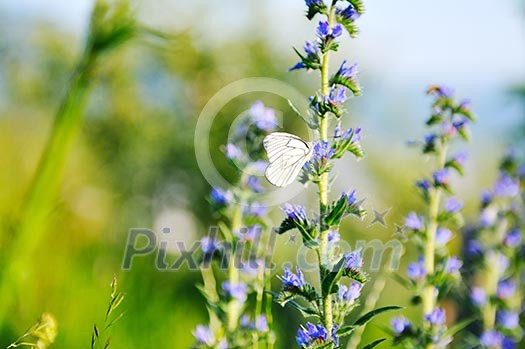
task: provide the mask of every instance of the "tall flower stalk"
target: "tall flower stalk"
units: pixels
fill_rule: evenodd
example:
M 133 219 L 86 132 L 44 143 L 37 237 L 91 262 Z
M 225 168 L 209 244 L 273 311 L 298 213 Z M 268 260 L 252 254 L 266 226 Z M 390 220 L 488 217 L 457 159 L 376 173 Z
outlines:
M 250 109 L 247 117 L 239 123 L 230 141 L 224 148 L 225 155 L 231 163 L 241 170 L 235 184 L 230 189 L 220 188 L 213 188 L 210 197 L 212 208 L 219 220 L 218 228 L 220 235 L 213 231 L 201 240 L 202 258 L 201 268 L 204 284 L 201 290 L 207 301 L 210 317 L 209 325 L 199 325 L 194 332 L 195 340 L 194 348 L 272 348 L 274 340 L 271 330 L 271 295 L 265 296 L 264 289 L 269 289 L 270 280 L 267 259 L 270 234 L 262 234 L 268 227 L 264 219 L 266 207 L 255 200 L 264 191 L 260 176 L 266 165 L 262 159 L 261 144 L 262 138 L 277 126 L 277 118 L 274 110 L 267 108 L 260 102 L 256 102 Z M 220 276 L 214 273 L 213 266 L 225 271 L 225 280 L 218 285 L 216 281 Z M 252 310 L 248 305 L 249 298 L 254 298 L 256 306 Z
M 525 166 L 519 167 L 514 152 L 510 151 L 501 162 L 499 177 L 491 189 L 484 192 L 481 200 L 479 220 L 475 226 L 467 230 L 466 238 L 465 261 L 473 267 L 465 272 L 465 278 L 470 282 L 470 298 L 475 314 L 479 314 L 481 331 L 475 334 L 483 348 L 503 348 L 507 349 L 518 348 L 524 343 L 523 322 L 520 326 L 520 314 L 523 314 L 523 304 L 525 293 L 521 286 L 525 281 L 525 246 L 523 237 L 524 221 L 524 208 L 522 196 L 525 180 Z M 475 337 L 464 339 L 469 343 L 473 342 Z
M 306 207 L 286 203 L 283 209 L 286 216 L 277 231 L 279 235 L 296 228 L 301 234 L 304 245 L 316 252 L 320 284 L 320 288 L 315 287 L 307 281 L 299 267 L 294 271 L 285 267 L 284 274 L 279 278 L 283 281 L 281 291 L 275 295 L 276 301 L 283 305 L 288 305 L 299 311 L 307 318 L 317 319 L 317 323 L 309 322 L 298 330 L 296 340 L 301 348 L 339 348 L 340 338 L 351 334 L 354 329 L 363 325 L 378 313 L 399 307 L 387 307 L 373 311 L 355 321 L 352 325 L 345 325 L 347 316 L 357 307 L 362 287 L 367 280 L 366 274 L 362 270 L 363 263 L 360 252 L 341 253 L 338 243 L 340 239 L 339 230 L 342 219 L 350 215 L 362 218 L 366 213 L 359 205 L 355 191 L 343 192 L 336 201 L 330 202 L 330 182 L 333 162 L 349 152 L 359 159 L 363 157 L 360 142 L 360 128 L 343 130 L 340 122 L 344 114 L 343 104 L 347 101 L 347 92 L 355 96 L 361 94 L 357 78 L 357 64 L 349 65 L 344 61 L 336 72 L 331 75 L 329 66 L 331 53 L 338 50 L 340 44 L 337 40 L 342 35 L 345 28 L 351 37 L 357 34 L 355 22 L 364 12 L 362 1 L 332 1 L 328 7 L 322 0 L 307 0 L 307 18 L 311 20 L 318 15 L 324 17 L 318 22 L 315 41 L 307 41 L 302 52 L 295 50 L 301 60 L 289 70 L 316 70 L 320 76 L 320 90 L 310 98 L 310 106 L 307 116 L 303 115 L 294 107 L 294 111 L 319 135 L 319 139 L 313 146 L 311 157 L 304 166 L 301 181 L 305 183 L 311 181 L 317 185 L 319 206 L 318 217 L 311 218 Z M 295 301 L 297 297 L 307 301 L 309 305 L 305 307 Z M 371 344 L 370 349 L 383 340 L 379 340 Z M 327 136 L 333 128 L 333 137 Z M 351 280 L 348 284 L 343 279 Z
M 439 307 L 439 302 L 459 280 L 459 271 L 463 263 L 458 257 L 449 255 L 446 245 L 452 237 L 452 231 L 459 228 L 462 224 L 461 211 L 463 205 L 461 201 L 454 197 L 450 180 L 452 170 L 462 175 L 467 155 L 463 150 L 449 156 L 450 145 L 458 138 L 468 141 L 469 135 L 467 126 L 473 119 L 466 100 L 459 102 L 455 101 L 451 88 L 433 86 L 427 92 L 434 97 L 431 116 L 426 123 L 432 129 L 421 143 L 423 154 L 430 156 L 433 161 L 432 173 L 429 177 L 417 181 L 416 184 L 426 204 L 426 211 L 422 215 L 415 212 L 410 212 L 405 221 L 405 228 L 410 231 L 419 253 L 419 259 L 409 265 L 407 273 L 409 279 L 404 283 L 415 292 L 413 302 L 417 304 L 421 303 L 422 313 L 421 319 L 415 327 L 406 318 L 395 318 L 392 324 L 395 337 L 394 342 L 406 348 L 423 348 L 430 349 L 446 347 L 452 340 L 453 331 L 447 330 L 446 325 L 445 310 Z

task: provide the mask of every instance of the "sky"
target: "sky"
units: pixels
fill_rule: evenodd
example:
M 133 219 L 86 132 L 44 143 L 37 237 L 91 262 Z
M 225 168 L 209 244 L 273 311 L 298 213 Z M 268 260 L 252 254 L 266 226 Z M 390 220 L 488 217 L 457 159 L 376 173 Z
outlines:
M 422 92 L 430 83 L 445 83 L 454 87 L 460 96 L 469 96 L 480 115 L 480 121 L 476 127 L 486 133 L 503 134 L 525 118 L 523 106 L 510 96 L 509 89 L 525 82 L 525 2 L 516 0 L 495 1 L 473 0 L 414 1 L 410 0 L 365 0 L 367 13 L 359 19 L 360 36 L 344 46 L 338 57 L 358 62 L 365 91 L 359 110 L 371 125 L 381 122 L 383 127 L 376 132 L 403 132 L 402 128 L 391 120 L 402 119 L 406 124 L 419 119 L 429 105 Z M 315 25 L 302 16 L 305 8 L 303 0 L 223 0 L 219 1 L 201 0 L 144 0 L 136 2 L 137 12 L 143 21 L 157 28 L 174 29 L 192 29 L 202 45 L 217 46 L 241 36 L 257 36 L 265 38 L 275 50 L 290 52 L 290 64 L 295 59 L 290 46 L 301 47 L 305 40 L 313 38 Z M 18 23 L 46 20 L 80 37 L 86 30 L 92 0 L 20 0 L 14 1 L 0 0 L 0 15 Z M 384 120 L 384 115 L 394 110 L 412 110 L 408 113 Z

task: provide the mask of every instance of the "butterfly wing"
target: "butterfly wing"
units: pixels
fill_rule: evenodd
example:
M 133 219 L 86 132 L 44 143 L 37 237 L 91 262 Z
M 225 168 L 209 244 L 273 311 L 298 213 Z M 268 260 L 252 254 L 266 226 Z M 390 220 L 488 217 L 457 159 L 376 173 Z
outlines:
M 292 134 L 281 132 L 276 132 L 264 137 L 263 144 L 268 156 L 270 163 L 265 172 L 265 176 L 271 184 L 280 187 L 286 186 L 293 182 L 299 173 L 304 164 L 309 160 L 311 153 L 310 146 L 300 138 Z

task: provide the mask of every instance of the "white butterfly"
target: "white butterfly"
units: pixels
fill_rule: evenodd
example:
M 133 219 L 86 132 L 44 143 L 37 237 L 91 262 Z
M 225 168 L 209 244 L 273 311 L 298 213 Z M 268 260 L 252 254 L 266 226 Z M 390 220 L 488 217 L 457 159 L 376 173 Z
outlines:
M 284 187 L 293 182 L 298 175 L 304 165 L 310 158 L 312 154 L 312 150 L 311 145 L 295 135 L 283 132 L 275 132 L 266 136 L 262 142 L 269 158 L 269 164 L 265 172 L 265 176 L 270 183 L 279 187 Z

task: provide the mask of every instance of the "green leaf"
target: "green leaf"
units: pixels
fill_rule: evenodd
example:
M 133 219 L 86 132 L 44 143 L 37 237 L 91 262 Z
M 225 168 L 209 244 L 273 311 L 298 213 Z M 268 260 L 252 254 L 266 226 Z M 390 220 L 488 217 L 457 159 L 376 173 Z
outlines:
M 370 343 L 362 348 L 363 349 L 370 349 L 374 348 L 378 345 L 386 340 L 386 338 L 382 338 L 382 339 L 377 340 L 371 343 Z
M 355 330 L 355 326 L 354 326 L 348 325 L 350 326 L 344 326 L 338 329 L 337 332 L 337 336 L 341 338 L 349 335 Z
M 322 290 L 324 295 L 330 294 L 336 292 L 334 289 L 334 285 L 340 280 L 343 274 L 346 260 L 343 256 L 333 269 L 336 271 L 331 271 L 323 278 L 322 283 Z
M 451 337 L 455 335 L 458 332 L 462 330 L 475 321 L 473 320 L 475 319 L 468 319 L 463 321 L 462 321 L 454 325 L 449 328 L 444 332 L 443 337 L 445 338 L 450 336 Z
M 319 122 L 318 117 L 314 116 L 314 115 L 309 113 L 309 117 L 304 116 L 293 103 L 289 100 L 288 99 L 288 103 L 293 112 L 298 116 L 308 125 L 310 129 L 315 130 L 319 129 Z
M 367 323 L 375 317 L 385 312 L 396 310 L 403 309 L 402 307 L 398 306 L 384 306 L 386 307 L 379 308 L 371 311 L 360 317 L 353 325 L 357 327 L 365 325 Z
M 302 306 L 298 303 L 292 300 L 291 300 L 286 303 L 286 304 L 296 310 L 300 312 L 302 316 L 306 318 L 313 317 L 319 317 L 319 314 L 311 307 L 306 307 Z

